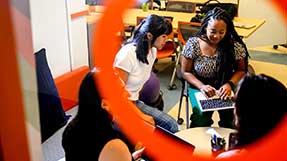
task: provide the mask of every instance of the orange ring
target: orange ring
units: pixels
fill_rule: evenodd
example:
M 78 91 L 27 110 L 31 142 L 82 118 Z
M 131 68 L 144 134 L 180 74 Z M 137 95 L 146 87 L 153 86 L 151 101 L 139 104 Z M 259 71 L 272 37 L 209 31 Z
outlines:
M 146 150 L 149 155 L 151 155 L 154 160 L 174 160 L 178 161 L 191 160 L 214 160 L 207 156 L 192 156 L 190 151 L 180 144 L 172 141 L 165 137 L 156 135 L 152 133 L 153 129 L 136 116 L 136 110 L 139 110 L 123 96 L 123 88 L 119 80 L 110 84 L 111 80 L 118 80 L 118 77 L 113 74 L 113 62 L 117 49 L 116 33 L 124 26 L 121 17 L 122 13 L 134 2 L 131 0 L 109 0 L 106 5 L 106 9 L 102 17 L 97 24 L 97 27 L 93 35 L 95 39 L 93 49 L 94 62 L 96 63 L 94 65 L 102 71 L 96 77 L 102 96 L 110 102 L 112 114 L 118 116 L 119 125 L 132 141 L 140 140 L 147 147 Z M 285 117 L 283 122 L 272 133 L 265 137 L 265 142 L 261 141 L 247 147 L 248 151 L 248 155 L 244 154 L 239 156 L 235 156 L 229 159 L 223 159 L 226 160 L 250 160 L 254 161 L 259 160 L 266 160 L 287 161 L 287 155 L 283 151 L 287 149 L 287 117 Z M 283 0 L 272 0 L 280 9 L 287 20 L 284 14 L 284 9 L 286 12 L 286 2 Z

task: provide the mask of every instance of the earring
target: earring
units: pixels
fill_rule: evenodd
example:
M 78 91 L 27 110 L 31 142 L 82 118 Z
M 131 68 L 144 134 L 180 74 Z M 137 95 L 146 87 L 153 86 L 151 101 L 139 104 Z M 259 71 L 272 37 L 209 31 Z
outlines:
M 147 34 L 147 38 L 150 40 L 152 40 L 153 36 L 149 31 Z

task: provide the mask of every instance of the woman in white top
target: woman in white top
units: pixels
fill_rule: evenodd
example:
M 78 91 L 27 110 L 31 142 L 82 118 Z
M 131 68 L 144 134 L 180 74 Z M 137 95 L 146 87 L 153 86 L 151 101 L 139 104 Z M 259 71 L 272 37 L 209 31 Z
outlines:
M 129 99 L 135 103 L 136 105 L 145 115 L 142 116 L 144 120 L 156 125 L 160 126 L 173 133 L 178 132 L 178 126 L 176 120 L 167 114 L 145 104 L 139 100 L 139 95 L 145 83 L 149 78 L 152 70 L 153 65 L 157 55 L 157 51 L 163 48 L 172 30 L 171 24 L 164 18 L 160 16 L 153 14 L 144 19 L 137 27 L 134 32 L 131 38 L 120 50 L 117 54 L 114 62 L 114 66 L 120 77 L 125 84 L 126 89 L 130 94 Z

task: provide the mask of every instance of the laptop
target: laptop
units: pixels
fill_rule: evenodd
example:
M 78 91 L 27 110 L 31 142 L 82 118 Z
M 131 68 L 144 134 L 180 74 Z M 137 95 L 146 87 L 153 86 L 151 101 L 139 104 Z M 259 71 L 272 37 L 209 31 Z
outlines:
M 221 110 L 226 109 L 230 109 L 234 108 L 233 104 L 235 103 L 230 99 L 225 100 L 221 99 L 216 95 L 216 96 L 210 98 L 206 98 L 202 93 L 203 92 L 197 91 L 199 92 L 195 92 L 194 95 L 196 99 L 197 103 L 199 107 L 202 112 L 209 111 Z M 232 95 L 234 95 L 233 93 Z
M 165 129 L 157 125 L 155 127 L 155 131 L 153 132 L 158 133 L 167 137 L 170 139 L 180 143 L 183 147 L 184 145 L 186 149 L 187 148 L 191 150 L 193 152 L 195 148 L 195 146 L 191 143 L 179 137 Z

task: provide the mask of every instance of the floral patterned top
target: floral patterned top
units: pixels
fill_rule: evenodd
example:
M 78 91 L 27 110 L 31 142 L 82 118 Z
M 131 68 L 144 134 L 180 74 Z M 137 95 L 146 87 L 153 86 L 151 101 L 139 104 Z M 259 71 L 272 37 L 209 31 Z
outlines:
M 190 37 L 183 49 L 182 54 L 184 57 L 193 60 L 193 64 L 194 68 L 193 70 L 194 74 L 195 74 L 203 78 L 214 79 L 216 78 L 216 73 L 217 59 L 218 55 L 217 52 L 214 56 L 210 56 L 202 54 L 201 53 L 201 52 L 199 44 L 199 38 L 197 37 Z M 234 45 L 235 56 L 235 60 L 237 61 L 246 57 L 246 51 L 243 45 L 238 42 L 235 42 Z

